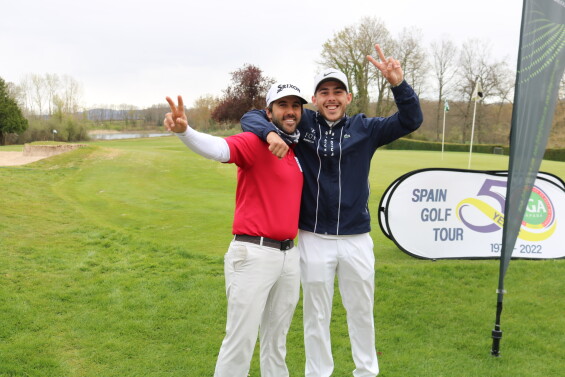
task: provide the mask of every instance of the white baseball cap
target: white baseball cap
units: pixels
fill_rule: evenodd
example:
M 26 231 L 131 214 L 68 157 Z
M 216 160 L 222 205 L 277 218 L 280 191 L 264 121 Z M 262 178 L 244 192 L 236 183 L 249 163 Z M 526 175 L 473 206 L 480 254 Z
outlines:
M 302 104 L 309 103 L 302 94 L 301 89 L 295 85 L 288 83 L 276 83 L 271 86 L 266 96 L 266 103 L 267 107 L 274 101 L 287 96 L 297 96 L 301 100 Z
M 340 82 L 344 85 L 347 92 L 349 93 L 348 81 L 346 75 L 342 72 L 336 69 L 330 68 L 324 70 L 314 77 L 314 94 L 315 94 L 320 84 L 325 81 L 332 80 L 336 80 Z

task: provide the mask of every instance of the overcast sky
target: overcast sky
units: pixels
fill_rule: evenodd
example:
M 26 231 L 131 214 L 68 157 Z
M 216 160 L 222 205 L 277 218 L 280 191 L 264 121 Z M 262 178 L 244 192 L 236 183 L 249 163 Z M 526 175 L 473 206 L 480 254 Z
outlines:
M 312 78 L 320 68 L 316 63 L 321 52 L 323 43 L 345 27 L 354 25 L 366 16 L 380 18 L 395 38 L 405 27 L 415 27 L 421 31 L 423 45 L 428 51 L 430 42 L 448 38 L 458 46 L 470 39 L 489 40 L 493 57 L 500 59 L 507 58 L 511 68 L 515 70 L 522 6 L 522 0 L 478 0 L 467 2 L 448 0 L 339 0 L 295 0 L 279 1 L 255 0 L 87 0 L 3 0 L 0 9 L 0 78 L 17 84 L 24 75 L 52 73 L 71 76 L 82 85 L 82 104 L 88 108 L 106 104 L 131 104 L 141 108 L 164 102 L 164 96 L 182 94 L 188 107 L 199 97 L 208 94 L 219 96 L 230 83 L 230 73 L 248 63 L 259 67 L 265 75 L 280 81 L 289 80 L 305 87 L 307 96 L 311 95 Z

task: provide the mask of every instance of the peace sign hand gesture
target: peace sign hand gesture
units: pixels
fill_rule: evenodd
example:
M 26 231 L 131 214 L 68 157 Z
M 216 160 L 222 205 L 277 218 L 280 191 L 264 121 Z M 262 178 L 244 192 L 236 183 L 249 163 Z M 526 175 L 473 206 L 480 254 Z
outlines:
M 166 114 L 164 121 L 164 125 L 167 130 L 177 133 L 185 132 L 188 126 L 187 119 L 186 115 L 184 111 L 184 106 L 182 96 L 178 95 L 178 105 L 177 107 L 170 97 L 165 97 L 170 106 L 171 112 Z
M 393 87 L 397 86 L 401 84 L 403 80 L 403 71 L 399 61 L 391 57 L 387 59 L 384 55 L 381 49 L 379 44 L 376 44 L 375 47 L 377 53 L 381 61 L 380 62 L 371 56 L 367 54 L 367 59 L 377 68 L 380 70 L 383 75 L 391 85 Z

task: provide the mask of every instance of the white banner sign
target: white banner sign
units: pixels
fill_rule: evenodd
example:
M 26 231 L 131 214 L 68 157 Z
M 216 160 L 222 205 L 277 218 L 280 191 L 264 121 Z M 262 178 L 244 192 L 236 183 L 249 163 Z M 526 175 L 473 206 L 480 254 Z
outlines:
M 485 259 L 500 257 L 505 203 L 507 171 L 482 171 L 439 169 L 425 169 L 411 172 L 399 178 L 389 186 L 383 195 L 379 208 L 379 223 L 385 235 L 394 241 L 401 250 L 413 256 L 428 259 L 456 258 Z M 565 258 L 565 184 L 560 178 L 548 173 L 539 172 L 533 187 L 513 253 L 511 258 L 536 259 L 548 259 Z

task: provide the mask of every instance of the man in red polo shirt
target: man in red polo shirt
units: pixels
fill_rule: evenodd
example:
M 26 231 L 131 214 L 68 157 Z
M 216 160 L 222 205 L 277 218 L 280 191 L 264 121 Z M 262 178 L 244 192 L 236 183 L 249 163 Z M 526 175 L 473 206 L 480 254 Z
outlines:
M 292 149 L 281 160 L 270 152 L 268 144 L 252 133 L 244 132 L 224 139 L 197 132 L 188 126 L 182 99 L 179 95 L 178 107 L 167 97 L 172 112 L 166 115 L 164 122 L 167 129 L 174 132 L 193 151 L 207 158 L 229 163 L 234 163 L 238 166 L 236 200 L 233 227 L 234 238 L 225 256 L 224 264 L 227 298 L 228 302 L 226 333 L 219 354 L 214 377 L 247 377 L 258 331 L 260 330 L 260 354 L 261 376 L 266 377 L 285 377 L 289 375 L 285 362 L 286 352 L 286 337 L 299 296 L 300 275 L 299 268 L 299 255 L 293 242 L 298 230 L 298 221 L 303 180 L 302 171 Z M 284 82 L 272 85 L 266 97 L 267 106 L 266 111 L 270 121 L 276 126 L 280 136 L 290 141 L 298 141 L 297 126 L 301 118 L 303 104 L 307 103 L 298 87 Z

